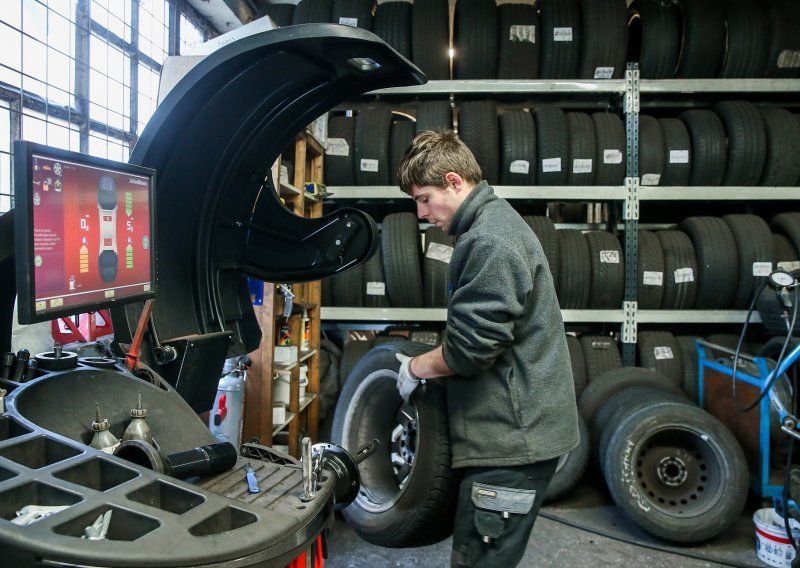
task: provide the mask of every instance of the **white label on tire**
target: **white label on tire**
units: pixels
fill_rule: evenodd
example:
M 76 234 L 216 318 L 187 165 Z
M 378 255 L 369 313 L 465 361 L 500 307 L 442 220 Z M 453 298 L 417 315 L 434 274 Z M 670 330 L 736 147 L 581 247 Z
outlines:
M 589 159 L 573 159 L 573 173 L 577 174 L 588 173 L 592 173 L 592 165 L 593 161 L 590 157 Z
M 535 25 L 511 25 L 509 29 L 509 40 L 513 42 L 524 42 L 535 43 Z
M 782 269 L 788 271 L 792 271 L 800 269 L 800 261 L 782 261 L 777 263 L 777 268 Z
M 510 165 L 509 170 L 511 173 L 524 174 L 529 174 L 530 162 L 526 160 L 513 160 Z
M 769 276 L 772 271 L 772 262 L 754 262 L 752 268 L 752 276 Z
M 454 247 L 438 243 L 430 243 L 425 256 L 431 259 L 441 261 L 449 264 L 453 253 L 453 248 Z
M 663 272 L 659 271 L 643 271 L 643 285 L 656 286 L 663 286 Z
M 615 68 L 613 67 L 597 67 L 594 72 L 594 79 L 612 79 Z
M 591 342 L 591 348 L 595 350 L 599 349 L 603 349 L 604 350 L 608 349 L 612 346 L 611 345 L 610 341 L 595 341 L 597 340 Z
M 669 163 L 689 164 L 689 152 L 688 148 L 683 150 L 669 150 Z
M 378 172 L 379 168 L 379 160 L 373 159 L 363 159 L 363 157 L 360 161 L 360 170 L 367 172 Z
M 796 68 L 800 67 L 800 50 L 784 50 L 778 55 L 777 66 L 780 68 Z
M 620 264 L 620 256 L 619 251 L 615 250 L 599 250 L 600 262 L 605 263 Z
M 659 185 L 660 179 L 660 174 L 647 173 L 647 174 L 642 175 L 640 181 L 641 185 L 650 186 L 655 186 Z
M 621 164 L 623 156 L 622 152 L 618 149 L 604 149 L 603 154 L 603 160 L 605 164 Z
M 383 296 L 386 294 L 385 289 L 385 282 L 369 281 L 366 284 L 366 295 L 372 295 Z
M 656 346 L 653 350 L 654 356 L 656 360 L 674 359 L 674 355 L 671 347 L 667 346 Z
M 326 147 L 325 154 L 332 156 L 345 156 L 345 157 L 350 155 L 350 149 L 348 144 L 346 140 L 342 138 L 329 138 L 327 142 Z
M 573 34 L 572 27 L 554 27 L 553 32 L 553 41 L 569 42 L 573 42 Z
M 674 279 L 675 283 L 685 283 L 694 281 L 693 269 L 690 266 L 685 268 L 681 268 L 674 271 Z
M 356 18 L 344 17 L 340 17 L 339 20 L 339 24 L 355 27 L 359 26 L 358 25 L 358 19 Z
M 559 157 L 557 158 L 552 158 L 542 159 L 542 172 L 561 172 L 561 158 Z

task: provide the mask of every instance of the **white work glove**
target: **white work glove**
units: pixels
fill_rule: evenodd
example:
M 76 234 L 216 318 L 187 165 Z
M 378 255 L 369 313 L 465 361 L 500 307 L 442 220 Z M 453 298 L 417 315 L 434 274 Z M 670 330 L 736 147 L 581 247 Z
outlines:
M 409 402 L 412 395 L 420 383 L 420 379 L 413 374 L 410 365 L 412 357 L 400 353 L 396 353 L 396 357 L 401 364 L 398 373 L 396 386 L 400 395 L 405 402 Z

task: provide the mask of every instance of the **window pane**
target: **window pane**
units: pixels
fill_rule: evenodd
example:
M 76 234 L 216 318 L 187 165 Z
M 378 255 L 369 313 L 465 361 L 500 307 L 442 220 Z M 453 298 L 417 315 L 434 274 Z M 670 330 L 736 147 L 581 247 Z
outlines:
M 138 117 L 137 134 L 141 134 L 146 124 L 152 116 L 157 105 L 159 81 L 159 75 L 147 66 L 139 64 L 138 83 L 139 88 L 138 99 Z
M 23 72 L 27 75 L 34 78 L 42 80 L 46 80 L 46 74 L 47 66 L 42 64 L 47 60 L 47 50 L 45 44 L 34 39 L 24 35 L 23 40 L 22 52 L 23 58 Z
M 48 47 L 58 50 L 63 53 L 72 56 L 74 55 L 74 24 L 67 19 L 51 11 L 48 16 Z
M 47 13 L 46 8 L 42 3 L 37 0 L 27 0 L 22 2 L 23 13 L 22 16 L 22 31 L 43 43 L 47 42 L 46 23 Z
M 22 35 L 18 29 L 10 27 L 0 22 L 0 43 L 3 47 L 0 50 L 0 65 L 5 66 L 16 71 L 20 71 L 22 62 Z
M 152 58 L 162 64 L 167 55 L 168 41 L 169 4 L 164 0 L 141 0 L 139 8 L 139 45 L 141 52 Z
M 129 154 L 129 149 L 125 143 L 101 133 L 95 132 L 91 132 L 89 139 L 89 154 L 96 156 L 103 157 L 114 160 L 127 162 Z
M 184 15 L 181 15 L 180 20 L 180 52 L 183 53 L 186 48 L 196 45 L 204 41 L 204 36 L 203 31 Z

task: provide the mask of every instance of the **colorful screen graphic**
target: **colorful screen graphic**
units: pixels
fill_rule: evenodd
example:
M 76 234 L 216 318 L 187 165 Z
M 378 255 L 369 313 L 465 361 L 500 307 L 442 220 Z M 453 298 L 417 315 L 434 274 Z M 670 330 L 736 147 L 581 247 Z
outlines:
M 31 157 L 30 186 L 32 215 L 33 308 L 37 317 L 52 311 L 62 312 L 74 306 L 73 314 L 86 310 L 86 306 L 105 305 L 151 292 L 153 284 L 152 266 L 151 203 L 151 177 L 83 164 L 33 152 Z

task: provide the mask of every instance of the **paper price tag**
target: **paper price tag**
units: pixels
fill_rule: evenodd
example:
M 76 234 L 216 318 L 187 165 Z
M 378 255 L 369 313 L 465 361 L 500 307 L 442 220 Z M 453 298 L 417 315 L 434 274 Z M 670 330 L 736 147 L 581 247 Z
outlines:
M 800 67 L 800 50 L 794 50 L 789 49 L 781 51 L 778 57 L 777 64 L 779 68 L 785 69 L 787 68 L 792 69 Z
M 752 266 L 752 276 L 769 276 L 772 271 L 772 262 L 754 262 Z
M 366 295 L 372 295 L 383 296 L 386 294 L 385 289 L 385 282 L 369 281 L 366 284 Z
M 593 160 L 591 159 L 573 159 L 573 173 L 579 174 L 580 173 L 591 173 Z
M 790 272 L 796 270 L 800 269 L 800 261 L 783 261 L 777 263 L 777 268 L 785 270 Z
M 552 158 L 542 159 L 542 172 L 561 172 L 561 158 L 559 157 L 557 158 Z
M 605 350 L 610 348 L 611 346 L 611 342 L 609 341 L 601 341 L 595 340 L 591 342 L 591 348 L 597 350 Z
M 526 160 L 513 160 L 510 165 L 509 170 L 511 173 L 524 174 L 529 174 L 530 162 Z
M 571 27 L 554 27 L 553 32 L 553 41 L 569 42 L 573 42 L 573 32 Z
M 669 150 L 669 163 L 676 163 L 689 164 L 689 152 L 688 148 L 683 150 Z
M 613 67 L 597 67 L 594 72 L 594 79 L 612 79 L 615 68 Z
M 599 250 L 600 258 L 600 262 L 605 263 L 620 264 L 620 256 L 619 251 L 615 250 Z
M 373 159 L 363 159 L 363 157 L 360 161 L 360 170 L 367 172 L 378 172 L 379 168 L 379 160 Z
M 622 152 L 618 149 L 604 149 L 603 154 L 603 159 L 605 164 L 621 164 L 623 156 Z
M 652 186 L 657 186 L 660 181 L 660 174 L 647 173 L 647 174 L 642 175 L 640 179 L 641 185 Z
M 694 282 L 694 277 L 693 270 L 690 266 L 685 268 L 681 268 L 674 271 L 674 279 L 675 283 L 681 283 Z
M 359 26 L 358 25 L 358 19 L 356 18 L 344 17 L 340 17 L 339 20 L 339 24 L 355 27 Z
M 453 248 L 454 247 L 438 243 L 430 243 L 425 257 L 444 262 L 449 264 L 453 253 Z
M 535 25 L 511 25 L 509 29 L 509 40 L 513 42 L 515 41 L 524 42 L 535 43 Z
M 643 271 L 643 285 L 656 286 L 663 286 L 663 272 L 659 271 Z
M 674 359 L 674 355 L 671 347 L 667 346 L 658 346 L 653 349 L 655 359 L 657 360 Z
M 350 155 L 350 149 L 346 140 L 342 138 L 329 138 L 326 145 L 325 154 L 332 156 L 343 156 L 345 157 Z

